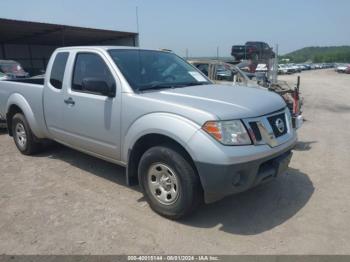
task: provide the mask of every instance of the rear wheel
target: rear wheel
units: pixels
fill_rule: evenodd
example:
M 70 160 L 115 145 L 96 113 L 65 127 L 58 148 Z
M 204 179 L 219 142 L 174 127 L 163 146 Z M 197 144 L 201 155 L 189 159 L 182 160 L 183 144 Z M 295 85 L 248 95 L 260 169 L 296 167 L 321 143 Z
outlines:
M 189 161 L 183 156 L 182 152 L 174 148 L 170 145 L 156 146 L 146 151 L 141 158 L 139 166 L 139 175 L 146 198 L 150 206 L 153 210 L 161 215 L 171 219 L 179 219 L 189 214 L 194 211 L 201 201 L 201 186 L 196 172 Z
M 19 151 L 23 154 L 27 155 L 31 155 L 37 152 L 39 149 L 40 144 L 39 143 L 35 141 L 35 137 L 30 128 L 28 123 L 23 114 L 19 113 L 18 113 L 13 116 L 12 121 L 12 132 L 14 140 L 15 143 Z

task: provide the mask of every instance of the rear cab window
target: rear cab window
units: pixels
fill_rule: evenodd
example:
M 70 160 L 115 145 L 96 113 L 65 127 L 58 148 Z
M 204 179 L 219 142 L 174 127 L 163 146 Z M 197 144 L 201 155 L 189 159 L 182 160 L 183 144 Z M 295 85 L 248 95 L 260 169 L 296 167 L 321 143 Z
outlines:
M 59 52 L 61 53 L 57 53 L 51 71 L 50 79 L 50 83 L 54 88 L 58 89 L 62 89 L 62 87 L 64 75 L 65 70 L 69 54 L 69 52 Z

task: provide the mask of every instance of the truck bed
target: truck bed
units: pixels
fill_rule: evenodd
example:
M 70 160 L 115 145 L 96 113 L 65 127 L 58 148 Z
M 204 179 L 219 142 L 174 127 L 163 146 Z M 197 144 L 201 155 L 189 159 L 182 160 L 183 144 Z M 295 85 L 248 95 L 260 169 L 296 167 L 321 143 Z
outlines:
M 42 100 L 43 96 L 44 78 L 36 78 L 34 79 L 25 79 L 4 81 L 0 81 L 0 114 L 2 118 L 6 117 L 7 108 L 11 105 L 11 101 L 16 100 L 21 100 L 26 107 L 28 113 L 27 118 L 33 118 L 38 128 L 34 128 L 33 133 L 39 137 L 44 137 L 43 132 L 46 128 L 44 121 L 43 105 Z
M 42 85 L 43 87 L 44 83 L 44 78 L 42 77 L 38 78 L 27 78 L 11 80 L 7 80 L 7 82 L 9 82 L 24 83 L 31 84 Z

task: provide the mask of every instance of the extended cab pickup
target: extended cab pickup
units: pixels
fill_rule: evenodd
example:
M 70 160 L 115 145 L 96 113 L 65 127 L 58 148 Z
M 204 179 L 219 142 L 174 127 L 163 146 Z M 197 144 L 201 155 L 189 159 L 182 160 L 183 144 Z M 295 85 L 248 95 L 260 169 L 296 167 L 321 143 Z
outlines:
M 254 186 L 277 176 L 287 169 L 297 137 L 292 127 L 290 114 L 283 99 L 277 94 L 262 90 L 213 84 L 204 74 L 171 52 L 122 47 L 69 47 L 56 49 L 49 62 L 44 80 L 38 79 L 0 81 L 0 113 L 6 115 L 8 130 L 20 152 L 29 155 L 39 151 L 44 140 L 53 140 L 91 155 L 126 167 L 126 180 L 128 185 L 140 185 L 152 209 L 164 216 L 175 219 L 185 216 L 195 209 L 202 200 L 209 204 L 228 195 L 244 191 Z

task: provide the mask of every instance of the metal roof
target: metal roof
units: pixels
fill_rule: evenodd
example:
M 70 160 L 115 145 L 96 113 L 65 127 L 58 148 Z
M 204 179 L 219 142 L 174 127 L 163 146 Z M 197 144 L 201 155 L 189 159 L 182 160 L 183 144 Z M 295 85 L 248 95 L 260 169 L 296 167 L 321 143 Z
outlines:
M 99 29 L 53 24 L 6 19 L 0 18 L 0 43 L 15 44 L 30 44 L 62 46 L 75 45 L 103 44 L 103 43 L 127 37 L 136 38 L 138 34 L 134 32 L 127 32 Z

